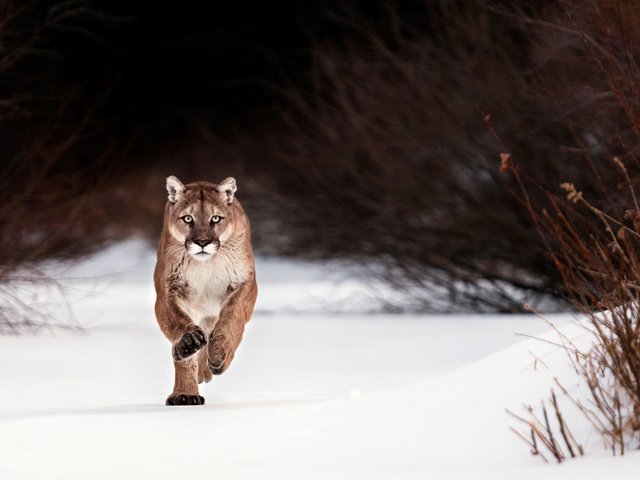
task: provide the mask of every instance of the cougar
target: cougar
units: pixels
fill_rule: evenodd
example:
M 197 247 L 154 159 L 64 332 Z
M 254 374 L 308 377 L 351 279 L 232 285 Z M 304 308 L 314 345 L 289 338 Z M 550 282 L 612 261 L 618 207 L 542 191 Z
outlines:
M 254 258 L 251 244 L 249 220 L 235 195 L 237 189 L 235 179 L 229 176 L 217 185 L 206 182 L 197 182 L 184 185 L 175 175 L 165 179 L 168 193 L 154 276 L 156 294 L 155 313 L 160 329 L 172 344 L 172 354 L 175 371 L 175 381 L 173 391 L 166 401 L 167 405 L 204 405 L 204 397 L 199 395 L 198 384 L 211 381 L 213 375 L 219 375 L 228 368 L 241 341 L 246 323 L 251 319 L 257 295 Z

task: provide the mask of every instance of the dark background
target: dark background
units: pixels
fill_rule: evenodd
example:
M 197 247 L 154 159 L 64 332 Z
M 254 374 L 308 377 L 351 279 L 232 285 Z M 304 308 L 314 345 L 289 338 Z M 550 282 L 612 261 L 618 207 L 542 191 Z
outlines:
M 321 258 L 342 258 L 375 267 L 375 274 L 397 287 L 418 292 L 414 303 L 396 308 L 428 310 L 517 311 L 524 300 L 552 309 L 563 296 L 559 278 L 540 241 L 511 174 L 499 170 L 499 153 L 510 152 L 531 184 L 534 204 L 544 204 L 545 191 L 557 196 L 560 182 L 571 181 L 596 198 L 607 197 L 612 155 L 635 159 L 635 131 L 628 121 L 637 106 L 619 100 L 635 87 L 636 8 L 632 2 L 382 1 L 109 2 L 91 1 L 30 1 L 3 2 L 0 35 L 0 187 L 4 200 L 0 215 L 0 259 L 7 279 L 22 266 L 50 257 L 76 258 L 133 234 L 156 242 L 165 198 L 164 177 L 176 173 L 184 182 L 237 177 L 240 197 L 251 218 L 256 247 L 260 253 Z

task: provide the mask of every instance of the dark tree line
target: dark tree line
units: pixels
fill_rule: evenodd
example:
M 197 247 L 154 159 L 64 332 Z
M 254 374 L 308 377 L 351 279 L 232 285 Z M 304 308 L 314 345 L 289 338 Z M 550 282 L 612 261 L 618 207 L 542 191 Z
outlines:
M 5 200 L 0 211 L 0 259 L 6 279 L 19 267 L 49 256 L 75 257 L 132 234 L 143 234 L 154 243 L 161 221 L 164 177 L 173 173 L 186 180 L 238 177 L 241 198 L 252 216 L 258 251 L 319 258 L 350 258 L 375 266 L 375 274 L 414 294 L 415 302 L 403 308 L 512 311 L 521 309 L 523 298 L 533 303 L 564 296 L 560 281 L 517 194 L 513 178 L 499 170 L 499 153 L 511 153 L 534 188 L 531 194 L 534 205 L 543 205 L 547 191 L 557 195 L 560 182 L 571 181 L 596 198 L 612 197 L 601 187 L 617 175 L 610 167 L 612 155 L 633 156 L 637 143 L 620 98 L 634 89 L 638 13 L 633 2 L 426 1 L 422 2 L 117 2 L 84 1 L 54 2 L 3 2 L 0 24 L 0 189 Z M 637 108 L 631 100 L 625 110 Z

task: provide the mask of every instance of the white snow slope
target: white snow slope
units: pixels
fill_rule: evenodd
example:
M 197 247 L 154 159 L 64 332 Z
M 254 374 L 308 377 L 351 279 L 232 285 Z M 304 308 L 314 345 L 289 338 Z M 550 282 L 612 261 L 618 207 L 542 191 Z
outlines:
M 352 276 L 341 281 L 337 271 L 317 265 L 268 260 L 258 262 L 260 297 L 256 312 L 230 370 L 200 388 L 207 404 L 200 407 L 165 407 L 164 400 L 171 391 L 173 376 L 169 345 L 155 324 L 151 278 L 155 255 L 139 243 L 131 242 L 112 248 L 65 273 L 72 288 L 70 301 L 84 334 L 56 329 L 35 335 L 0 338 L 0 479 L 163 479 L 194 478 L 245 479 L 541 479 L 592 479 L 636 478 L 640 462 L 638 452 L 615 458 L 604 450 L 598 437 L 564 397 L 560 402 L 577 439 L 585 444 L 587 456 L 556 465 L 530 455 L 525 444 L 508 429 L 518 425 L 503 412 L 506 407 L 523 414 L 523 403 L 537 404 L 547 396 L 554 376 L 579 395 L 564 352 L 546 342 L 515 336 L 515 332 L 537 334 L 548 329 L 542 321 L 530 316 L 413 316 L 354 313 L 376 302 L 362 282 Z M 563 316 L 551 318 L 579 342 L 586 335 Z M 64 314 L 45 291 L 28 300 Z

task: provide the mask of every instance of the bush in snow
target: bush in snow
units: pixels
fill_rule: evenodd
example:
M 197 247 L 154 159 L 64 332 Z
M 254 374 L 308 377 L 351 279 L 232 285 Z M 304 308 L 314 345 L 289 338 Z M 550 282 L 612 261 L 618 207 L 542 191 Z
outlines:
M 586 8 L 583 2 L 563 3 L 574 32 L 579 36 L 606 85 L 608 95 L 617 102 L 619 112 L 624 113 L 626 126 L 613 135 L 613 142 L 604 155 L 594 155 L 593 149 L 583 148 L 585 170 L 591 171 L 592 179 L 588 182 L 576 181 L 570 177 L 555 190 L 548 190 L 517 165 L 509 154 L 502 153 L 502 170 L 511 172 L 519 185 L 522 203 L 526 206 L 548 254 L 560 275 L 567 295 L 586 320 L 586 328 L 592 340 L 590 348 L 578 348 L 566 337 L 560 336 L 576 371 L 588 388 L 589 398 L 572 398 L 562 385 L 558 385 L 601 434 L 612 453 L 624 454 L 627 449 L 640 447 L 640 204 L 636 188 L 640 179 L 640 162 L 637 156 L 640 127 L 640 93 L 637 88 L 636 62 L 640 35 L 636 21 L 638 11 L 636 3 L 623 1 L 612 4 L 605 3 Z M 546 197 L 545 208 L 534 200 L 539 195 Z

